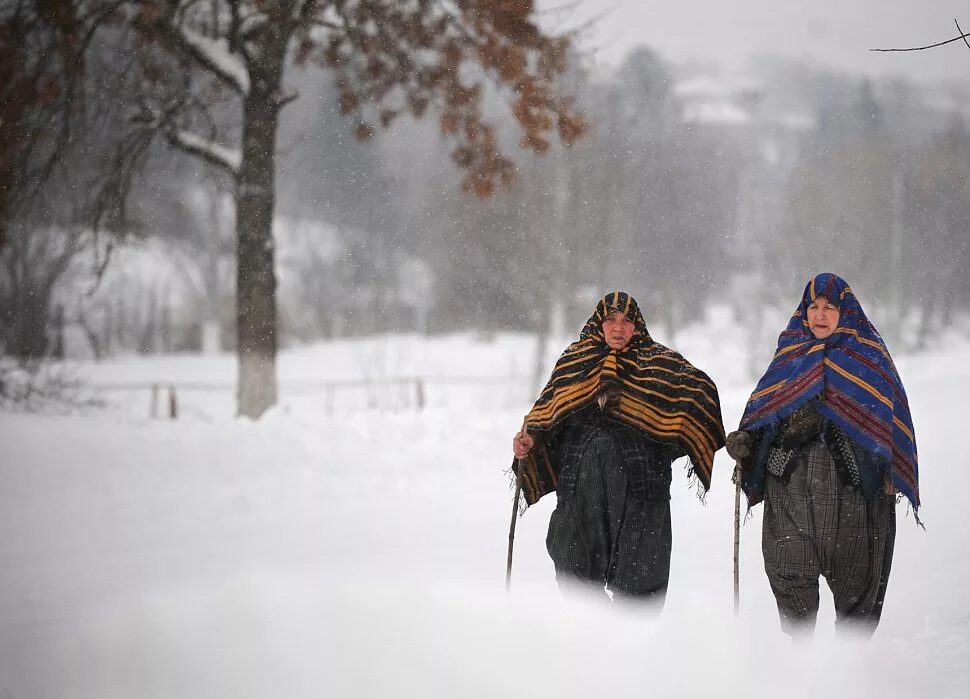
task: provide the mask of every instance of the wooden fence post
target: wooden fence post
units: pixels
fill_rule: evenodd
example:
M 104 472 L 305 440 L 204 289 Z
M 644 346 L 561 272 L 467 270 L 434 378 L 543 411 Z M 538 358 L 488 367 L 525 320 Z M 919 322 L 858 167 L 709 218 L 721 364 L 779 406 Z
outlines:
M 169 385 L 169 415 L 170 419 L 176 419 L 178 416 L 178 407 L 175 385 Z

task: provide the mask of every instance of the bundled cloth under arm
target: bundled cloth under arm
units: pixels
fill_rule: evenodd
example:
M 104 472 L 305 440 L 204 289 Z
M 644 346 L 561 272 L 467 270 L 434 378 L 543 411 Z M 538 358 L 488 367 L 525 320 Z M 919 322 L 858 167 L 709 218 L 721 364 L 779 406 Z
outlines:
M 691 460 L 690 472 L 706 491 L 710 486 L 714 454 L 725 442 L 717 388 L 708 376 L 674 351 L 656 342 L 650 337 L 636 301 L 624 292 L 614 292 L 601 299 L 576 341 L 568 347 L 558 361 L 550 379 L 526 419 L 526 427 L 537 443 L 526 461 L 527 466 L 522 475 L 523 490 L 527 504 L 533 504 L 546 494 L 556 490 L 562 463 L 556 449 L 557 431 L 565 419 L 594 404 L 602 392 L 609 391 L 616 395 L 609 409 L 610 417 L 642 432 L 653 441 L 671 448 L 672 456 L 687 455 Z M 601 324 L 611 309 L 618 309 L 635 324 L 635 331 L 630 343 L 621 350 L 611 350 L 604 337 Z

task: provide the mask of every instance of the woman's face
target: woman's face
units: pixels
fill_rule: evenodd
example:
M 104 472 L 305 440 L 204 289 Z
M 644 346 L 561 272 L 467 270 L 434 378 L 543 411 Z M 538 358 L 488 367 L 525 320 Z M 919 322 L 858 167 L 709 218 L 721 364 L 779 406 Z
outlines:
M 604 319 L 602 323 L 602 329 L 606 342 L 611 349 L 620 350 L 624 348 L 631 340 L 635 331 L 635 325 L 623 313 L 618 310 L 612 310 Z
M 808 306 L 807 317 L 809 328 L 816 339 L 824 339 L 830 336 L 838 326 L 840 315 L 839 307 L 835 305 L 825 297 L 819 296 Z

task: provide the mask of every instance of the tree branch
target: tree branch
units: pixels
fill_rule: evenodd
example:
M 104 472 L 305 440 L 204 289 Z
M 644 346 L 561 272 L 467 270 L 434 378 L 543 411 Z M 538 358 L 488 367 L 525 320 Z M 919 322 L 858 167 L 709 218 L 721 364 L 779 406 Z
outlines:
M 238 22 L 237 41 L 242 42 L 250 40 L 267 27 L 268 20 L 265 14 L 256 12 L 243 16 L 241 14 Z
M 201 137 L 185 130 L 163 127 L 163 131 L 171 145 L 185 152 L 196 156 L 236 177 L 241 167 L 241 153 Z
M 174 8 L 165 16 L 151 23 L 151 28 L 169 42 L 172 48 L 182 53 L 240 95 L 246 95 L 249 90 L 249 75 L 245 65 L 233 52 L 232 42 L 227 39 L 211 39 L 189 28 L 175 17 Z
M 874 48 L 869 50 L 873 52 L 897 52 L 918 51 L 930 49 L 942 46 L 954 42 L 962 40 L 966 43 L 967 42 L 967 38 L 970 34 L 966 34 L 960 31 L 960 34 L 956 37 L 930 45 L 910 48 Z
M 968 34 L 963 33 L 958 21 L 956 18 L 953 18 L 959 33 L 963 36 L 964 42 L 967 46 L 970 50 L 970 43 L 967 39 Z
M 326 18 L 321 12 L 315 0 L 306 0 L 297 13 L 295 19 L 295 26 L 302 27 L 307 29 L 314 27 L 328 29 L 333 31 L 346 29 L 346 23 L 340 24 L 331 19 Z M 323 8 L 324 12 L 329 9 L 335 9 L 329 6 Z M 339 12 L 334 11 L 339 17 Z
M 244 64 L 235 57 L 229 49 L 229 42 L 225 39 L 213 39 L 202 35 L 184 26 L 176 28 L 172 27 L 173 38 L 184 51 L 200 65 L 241 95 L 246 95 L 249 91 L 249 76 Z

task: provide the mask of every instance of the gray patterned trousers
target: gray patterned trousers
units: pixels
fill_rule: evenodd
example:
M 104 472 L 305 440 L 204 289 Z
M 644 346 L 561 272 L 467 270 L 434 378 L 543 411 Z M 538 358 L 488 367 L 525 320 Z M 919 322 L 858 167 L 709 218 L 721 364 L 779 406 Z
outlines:
M 651 610 L 660 611 L 667 589 L 672 541 L 669 498 L 669 464 L 665 498 L 644 499 L 629 496 L 627 479 L 622 469 L 623 457 L 615 436 L 608 431 L 600 430 L 587 442 L 572 468 L 576 468 L 574 489 L 560 489 L 557 506 L 551 516 L 547 539 L 547 549 L 555 565 L 557 582 L 566 595 L 575 587 L 603 590 L 605 585 L 612 592 L 614 601 L 649 602 Z
M 859 489 L 843 484 L 825 444 L 819 439 L 803 457 L 788 465 L 785 479 L 767 474 L 762 543 L 766 572 L 775 597 L 783 629 L 792 636 L 813 631 L 819 604 L 819 575 L 825 577 L 832 592 L 839 631 L 853 629 L 865 636 L 871 636 L 879 622 L 891 567 L 895 535 L 895 499 L 880 492 L 867 501 Z

